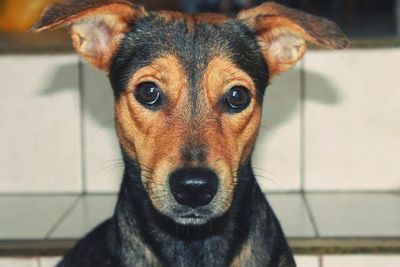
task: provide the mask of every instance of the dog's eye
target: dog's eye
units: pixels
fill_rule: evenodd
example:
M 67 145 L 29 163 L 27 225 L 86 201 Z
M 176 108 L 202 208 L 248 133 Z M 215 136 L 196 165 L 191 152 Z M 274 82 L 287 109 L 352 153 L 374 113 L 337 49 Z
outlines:
M 235 112 L 238 112 L 244 109 L 249 105 L 250 101 L 250 97 L 248 89 L 242 86 L 235 86 L 230 89 L 230 90 L 226 96 L 226 101 L 227 105 L 230 109 L 231 110 Z
M 135 96 L 138 101 L 143 104 L 147 106 L 152 107 L 157 106 L 161 104 L 161 93 L 160 89 L 155 83 L 151 82 L 144 82 L 137 85 L 135 92 Z

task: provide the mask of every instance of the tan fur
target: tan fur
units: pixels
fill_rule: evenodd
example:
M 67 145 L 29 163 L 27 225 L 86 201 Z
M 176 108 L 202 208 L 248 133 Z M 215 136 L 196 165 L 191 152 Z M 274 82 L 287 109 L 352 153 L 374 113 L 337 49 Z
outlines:
M 246 148 L 252 148 L 252 140 L 257 133 L 260 113 L 259 106 L 255 100 L 257 92 L 254 84 L 252 80 L 245 72 L 240 69 L 228 58 L 220 56 L 213 59 L 209 64 L 205 72 L 204 78 L 206 90 L 206 94 L 211 103 L 216 103 L 228 90 L 234 86 L 240 85 L 249 89 L 252 98 L 250 106 L 243 111 L 234 115 L 223 112 L 217 115 L 221 117 L 223 132 L 225 128 L 231 130 L 230 137 L 226 136 L 218 142 L 229 142 L 228 147 L 224 145 L 224 150 L 231 148 L 236 148 L 238 151 L 229 151 L 229 160 L 235 168 L 246 159 L 250 155 L 246 153 Z M 213 133 L 217 136 L 211 139 L 217 139 L 220 135 L 216 129 Z M 227 138 L 231 140 L 226 140 Z
M 182 68 L 176 58 L 170 55 L 158 59 L 148 66 L 138 70 L 132 78 L 128 90 L 119 97 L 115 104 L 117 132 L 121 142 L 128 155 L 139 162 L 146 167 L 142 168 L 144 172 L 143 182 L 155 206 L 160 206 L 163 202 L 162 196 L 167 194 L 168 187 L 166 183 L 166 179 L 171 171 L 178 166 L 174 164 L 179 162 L 179 145 L 182 141 L 179 135 L 183 126 L 180 119 L 176 117 L 176 108 L 186 86 L 186 80 L 184 76 Z M 157 83 L 162 90 L 164 94 L 168 96 L 168 106 L 160 112 L 154 112 L 143 107 L 135 98 L 133 92 L 138 84 L 147 81 L 151 81 Z
M 218 14 L 212 13 L 187 14 L 175 11 L 163 10 L 157 12 L 157 16 L 158 15 L 166 20 L 166 22 L 177 21 L 181 21 L 185 22 L 189 31 L 194 31 L 196 25 L 199 24 L 218 24 L 223 23 L 228 19 L 226 16 Z
M 252 249 L 251 250 L 251 245 L 248 240 L 248 242 L 243 245 L 240 252 L 235 256 L 231 264 L 230 263 L 230 267 L 239 267 L 248 266 L 249 262 L 252 262 L 253 258 Z
M 228 18 L 228 17 L 220 14 L 212 13 L 208 13 L 188 14 L 175 11 L 163 10 L 162 10 L 157 12 L 158 15 L 166 19 L 168 22 L 173 21 L 182 21 L 189 22 L 189 24 L 201 24 L 205 23 L 210 24 L 219 24 L 225 22 Z
M 244 162 L 248 157 L 253 149 L 259 126 L 261 113 L 260 107 L 255 100 L 256 90 L 255 86 L 250 77 L 227 58 L 221 56 L 213 59 L 209 64 L 205 72 L 204 81 L 207 99 L 212 103 L 216 118 L 219 118 L 220 124 L 212 123 L 207 124 L 205 135 L 205 139 L 208 140 L 208 145 L 211 149 L 208 159 L 208 164 L 217 171 L 225 170 L 225 173 L 220 174 L 221 180 L 223 187 L 222 191 L 224 195 L 224 203 L 227 204 L 226 209 L 230 206 L 230 203 L 236 183 L 236 175 L 231 174 L 236 172 L 240 164 Z M 218 109 L 217 104 L 219 100 L 230 88 L 237 85 L 241 85 L 249 89 L 252 96 L 250 106 L 238 114 L 229 114 Z
M 229 17 L 220 14 L 212 13 L 202 13 L 198 14 L 195 14 L 194 16 L 196 23 L 201 24 L 205 23 L 208 24 L 219 24 L 223 23 L 230 18 L 227 18 Z

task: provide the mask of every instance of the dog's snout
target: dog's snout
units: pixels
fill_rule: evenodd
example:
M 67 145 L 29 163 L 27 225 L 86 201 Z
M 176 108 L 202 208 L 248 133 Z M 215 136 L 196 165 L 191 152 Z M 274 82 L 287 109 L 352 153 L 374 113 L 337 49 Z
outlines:
M 183 159 L 188 162 L 198 161 L 199 162 L 204 162 L 206 159 L 207 154 L 206 147 L 205 145 L 200 143 L 201 144 L 196 143 L 188 142 L 183 147 L 182 151 Z
M 210 203 L 214 197 L 217 192 L 218 186 L 218 179 L 216 174 L 212 171 L 207 169 L 199 168 L 187 168 L 183 169 L 180 169 L 174 172 L 170 175 L 169 182 L 171 191 L 174 197 L 179 204 L 191 207 L 193 208 L 206 205 Z

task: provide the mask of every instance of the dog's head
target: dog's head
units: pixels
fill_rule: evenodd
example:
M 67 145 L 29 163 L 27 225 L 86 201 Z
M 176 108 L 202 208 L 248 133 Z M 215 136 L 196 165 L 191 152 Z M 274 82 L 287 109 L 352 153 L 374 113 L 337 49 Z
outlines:
M 242 165 L 249 161 L 259 129 L 263 94 L 270 79 L 294 65 L 305 53 L 306 41 L 328 48 L 344 48 L 349 43 L 335 24 L 330 21 L 287 8 L 274 3 L 268 3 L 240 12 L 236 18 L 230 18 L 215 14 L 202 14 L 190 15 L 167 11 L 151 12 L 126 0 L 70 1 L 49 6 L 33 29 L 39 31 L 65 24 L 69 25 L 74 47 L 83 58 L 109 75 L 115 96 L 116 129 L 125 154 L 140 165 L 142 183 L 154 207 L 160 212 L 180 224 L 201 224 L 220 216 L 230 208 L 238 178 L 237 172 Z

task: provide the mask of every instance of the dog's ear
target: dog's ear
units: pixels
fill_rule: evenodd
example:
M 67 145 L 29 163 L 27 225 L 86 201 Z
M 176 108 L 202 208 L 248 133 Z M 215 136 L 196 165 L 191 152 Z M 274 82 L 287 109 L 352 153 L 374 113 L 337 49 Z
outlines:
M 340 30 L 335 23 L 324 18 L 317 17 L 306 13 L 282 6 L 273 2 L 268 2 L 253 8 L 242 11 L 238 15 L 238 19 L 245 23 L 255 34 L 259 45 L 266 60 L 269 68 L 270 75 L 274 76 L 292 67 L 296 62 L 302 58 L 306 48 L 306 41 L 316 45 L 328 48 L 339 49 L 345 48 L 349 44 L 348 40 Z
M 145 15 L 146 12 L 143 7 L 134 4 L 129 1 L 123 0 L 69 0 L 51 5 L 45 10 L 37 23 L 30 30 L 38 32 L 64 25 L 69 26 L 73 45 L 79 54 L 85 59 L 96 67 L 108 73 L 110 63 L 113 56 L 119 46 L 122 39 L 128 31 L 129 23 Z

